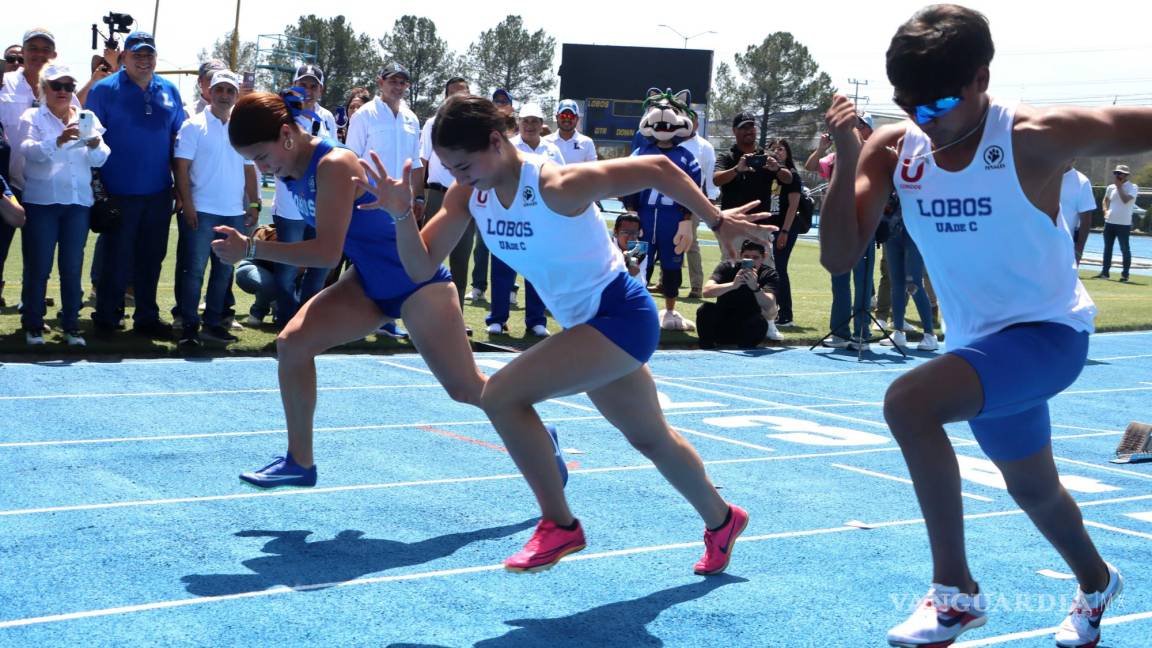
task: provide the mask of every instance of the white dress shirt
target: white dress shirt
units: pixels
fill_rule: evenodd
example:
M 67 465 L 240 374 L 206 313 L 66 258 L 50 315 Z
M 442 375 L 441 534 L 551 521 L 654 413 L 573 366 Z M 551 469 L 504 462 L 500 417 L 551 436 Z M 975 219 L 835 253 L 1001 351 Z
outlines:
M 39 105 L 36 96 L 24 75 L 23 68 L 3 74 L 3 86 L 0 90 L 0 119 L 9 138 L 12 149 L 8 177 L 12 188 L 24 189 L 24 159 L 20 149 L 19 124 L 23 115 L 28 109 Z M 74 94 L 71 103 L 77 108 L 82 107 Z
M 428 162 L 426 180 L 426 184 L 439 184 L 446 188 L 450 187 L 455 182 L 451 173 L 440 161 L 434 150 L 431 134 L 435 120 L 435 116 L 431 116 L 425 123 L 421 134 L 420 149 L 420 157 Z
M 90 148 L 74 139 L 58 147 L 56 141 L 67 125 L 54 115 L 45 104 L 37 108 L 28 108 L 20 118 L 17 139 L 24 163 L 24 187 L 23 202 L 40 205 L 74 205 L 91 206 L 94 201 L 91 186 L 91 168 L 103 166 L 111 151 L 102 138 L 97 148 Z M 101 133 L 104 129 L 94 114 L 94 132 Z M 68 122 L 75 121 L 75 107 Z
M 572 138 L 565 140 L 558 131 L 544 138 L 555 145 L 560 150 L 567 164 L 580 162 L 597 161 L 597 153 L 594 141 L 589 137 L 575 130 Z
M 1071 234 L 1075 234 L 1080 225 L 1080 214 L 1084 212 L 1091 212 L 1097 208 L 1090 181 L 1084 174 L 1075 169 L 1071 169 L 1063 174 L 1060 197 L 1060 212 Z
M 369 152 L 374 151 L 380 158 L 389 176 L 395 178 L 400 178 L 406 160 L 412 160 L 412 169 L 421 168 L 421 131 L 418 119 L 405 102 L 401 102 L 396 113 L 378 97 L 356 111 L 348 126 L 346 145 L 360 158 L 369 159 Z
M 191 161 L 189 169 L 192 198 L 197 212 L 223 216 L 236 216 L 244 214 L 246 205 L 245 192 L 245 166 L 252 166 L 252 162 L 244 159 L 230 144 L 227 124 L 222 121 L 208 108 L 186 120 L 177 136 L 174 157 Z

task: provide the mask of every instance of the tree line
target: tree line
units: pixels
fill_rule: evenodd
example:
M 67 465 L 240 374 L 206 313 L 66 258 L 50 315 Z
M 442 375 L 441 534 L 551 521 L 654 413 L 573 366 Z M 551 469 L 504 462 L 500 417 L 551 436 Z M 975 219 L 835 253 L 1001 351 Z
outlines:
M 360 85 L 375 93 L 375 77 L 385 61 L 396 60 L 409 69 L 411 80 L 408 103 L 422 120 L 431 115 L 442 100 L 444 83 L 455 75 L 467 77 L 475 93 L 485 94 L 504 87 L 517 101 L 538 100 L 548 113 L 556 101 L 557 81 L 553 68 L 556 40 L 542 29 L 529 32 L 519 15 L 510 15 L 490 29 L 483 30 L 464 52 L 452 52 L 430 18 L 407 15 L 397 18 L 390 31 L 378 38 L 356 31 L 343 15 L 325 19 L 309 14 L 284 27 L 283 34 L 289 38 L 309 39 L 315 43 L 315 61 L 327 75 L 323 105 L 333 108 L 342 104 L 351 89 Z M 762 141 L 770 135 L 801 141 L 811 138 L 822 126 L 822 114 L 829 104 L 835 88 L 804 45 L 787 32 L 774 32 L 736 56 L 732 64 L 723 61 L 716 67 L 707 110 L 713 134 L 728 135 L 731 117 L 743 110 L 760 115 Z M 290 75 L 256 67 L 258 63 L 289 69 L 296 62 L 287 60 L 259 60 L 256 41 L 244 41 L 239 46 L 237 68 L 241 71 L 257 71 L 257 87 L 274 90 L 291 82 Z M 200 61 L 211 58 L 230 59 L 231 32 L 200 53 Z

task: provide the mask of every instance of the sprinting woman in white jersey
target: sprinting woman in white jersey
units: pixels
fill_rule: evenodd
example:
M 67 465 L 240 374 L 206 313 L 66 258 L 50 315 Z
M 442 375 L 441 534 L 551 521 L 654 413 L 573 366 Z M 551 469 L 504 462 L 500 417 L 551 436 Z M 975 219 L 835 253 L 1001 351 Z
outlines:
M 728 565 L 733 542 L 747 524 L 748 513 L 720 498 L 693 447 L 668 426 L 660 408 L 653 379 L 645 364 L 658 345 L 659 333 L 655 302 L 641 284 L 629 275 L 593 203 L 599 199 L 632 193 L 651 187 L 687 206 L 715 230 L 722 245 L 731 252 L 745 239 L 768 240 L 772 228 L 753 225 L 741 219 L 756 203 L 721 213 L 689 178 L 663 156 L 648 156 L 562 167 L 517 150 L 503 135 L 503 118 L 486 98 L 458 96 L 448 99 L 438 112 L 432 136 L 435 152 L 457 180 L 445 197 L 442 210 L 420 231 L 409 221 L 397 222 L 399 255 L 411 278 L 431 276 L 474 218 L 491 251 L 534 285 L 544 302 L 565 330 L 531 347 L 489 379 L 480 402 L 535 495 L 542 510 L 542 520 L 524 550 L 504 561 L 510 571 L 530 571 L 549 568 L 564 556 L 585 547 L 584 531 L 567 506 L 547 433 L 532 405 L 553 398 L 585 391 L 596 406 L 694 507 L 705 523 L 705 556 L 694 566 L 697 574 L 717 574 Z M 364 167 L 379 189 L 362 180 L 361 185 L 377 194 L 383 207 L 402 214 L 410 199 L 407 170 L 401 180 L 389 180 L 379 163 Z
M 1070 235 L 1059 213 L 1060 178 L 1069 158 L 1128 154 L 1152 148 L 1152 108 L 1036 108 L 994 100 L 986 94 L 994 47 L 985 16 L 956 4 L 926 7 L 898 29 L 887 52 L 887 69 L 897 102 L 912 120 L 878 130 L 863 147 L 855 134 L 856 109 L 845 96 L 836 96 L 826 118 L 839 152 L 820 227 L 822 263 L 833 273 L 849 270 L 871 238 L 893 187 L 903 204 L 905 226 L 917 244 L 932 275 L 947 325 L 947 353 L 903 375 L 889 387 L 883 411 L 908 465 L 927 528 L 933 561 L 932 585 L 920 608 L 887 634 L 895 646 L 949 646 L 962 631 L 985 624 L 987 600 L 971 574 L 966 557 L 958 460 L 942 425 L 967 420 L 979 444 L 1001 471 L 1010 494 L 1069 565 L 1079 583 L 1072 609 L 1054 637 L 1058 645 L 1077 648 L 1097 645 L 1102 611 L 1123 586 L 1119 572 L 1101 558 L 1086 531 L 1078 506 L 1060 483 L 1053 458 L 1047 401 L 1073 383 L 1084 366 L 1095 308 L 1078 277 Z

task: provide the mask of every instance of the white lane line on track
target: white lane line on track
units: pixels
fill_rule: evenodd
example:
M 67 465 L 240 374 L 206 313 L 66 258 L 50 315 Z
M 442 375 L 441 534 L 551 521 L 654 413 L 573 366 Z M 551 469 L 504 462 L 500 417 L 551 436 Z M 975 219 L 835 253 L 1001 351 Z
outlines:
M 223 395 L 254 394 L 280 394 L 279 388 L 265 388 L 261 389 L 202 390 L 194 391 L 162 392 L 95 393 L 6 396 L 0 396 L 0 401 L 45 400 L 102 398 L 146 398 Z M 427 388 L 440 387 L 439 382 L 429 384 L 371 385 L 336 387 L 317 387 L 318 392 L 372 391 L 401 389 L 406 388 Z
M 596 408 L 587 406 L 558 399 L 551 399 L 546 402 L 583 411 L 600 413 Z M 380 360 L 379 363 L 385 365 L 423 374 L 434 375 L 433 372 L 427 369 L 407 366 L 402 364 L 390 361 Z
M 413 581 L 501 571 L 504 566 L 489 564 L 469 567 L 355 579 L 347 581 L 306 585 L 293 588 L 280 586 L 268 589 L 227 595 L 158 601 L 134 605 L 0 621 L 0 629 L 70 621 L 80 619 L 111 616 L 156 610 L 325 589 L 370 585 L 395 582 Z M 703 542 L 692 541 L 592 553 L 575 554 L 565 558 L 564 562 L 572 562 L 614 558 L 666 551 L 675 551 L 699 548 Z M 851 525 L 834 527 L 782 532 L 743 537 L 738 541 L 742 544 L 774 540 L 863 531 Z M 873 524 L 869 530 L 923 524 L 922 518 Z M 1151 613 L 1105 618 L 1104 625 L 1111 625 L 1152 617 Z M 981 519 L 1024 513 L 1019 510 L 994 513 L 966 515 L 965 519 Z M 1055 629 L 1043 629 L 1027 636 L 1039 636 Z M 1105 501 L 1082 503 L 1082 507 L 1104 503 Z M 1127 499 L 1149 499 L 1151 496 Z
M 739 446 L 767 452 L 777 452 L 774 448 L 764 446 L 742 441 L 728 437 L 706 433 L 680 426 L 673 426 L 674 429 L 681 433 Z
M 909 479 L 843 464 L 832 463 L 831 466 L 848 471 L 879 478 L 902 483 L 912 485 L 913 481 Z M 992 498 L 980 495 L 972 494 L 965 492 L 961 492 L 961 496 L 978 501 L 991 502 L 996 501 Z
M 952 648 L 974 648 L 1045 636 L 1054 634 L 1058 630 L 1057 626 L 1034 630 L 1007 634 L 957 643 L 953 644 Z M 1105 616 L 1101 623 L 1102 626 L 1112 626 L 1144 620 L 1152 619 L 1152 611 L 1118 616 Z
M 1152 534 L 1114 526 L 1087 520 L 1083 520 L 1085 525 L 1126 535 L 1152 540 Z

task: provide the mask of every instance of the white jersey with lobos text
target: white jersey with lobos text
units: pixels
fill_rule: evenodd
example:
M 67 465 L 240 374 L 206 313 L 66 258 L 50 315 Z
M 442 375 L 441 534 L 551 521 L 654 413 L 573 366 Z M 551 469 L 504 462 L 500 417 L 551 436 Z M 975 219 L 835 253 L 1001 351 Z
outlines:
M 516 195 L 510 207 L 504 208 L 493 190 L 473 190 L 469 204 L 470 211 L 489 250 L 531 283 L 557 322 L 567 328 L 589 321 L 599 311 L 601 292 L 626 269 L 622 255 L 609 238 L 596 206 L 592 204 L 579 216 L 567 216 L 556 213 L 543 202 L 539 187 L 540 169 L 547 161 L 541 156 L 523 154 L 524 161 Z
M 1078 276 L 1072 241 L 1066 227 L 1034 206 L 1024 193 L 1017 175 L 1012 144 L 1012 131 L 1016 105 L 990 101 L 984 132 L 971 164 L 961 171 L 951 172 L 938 167 L 931 152 L 932 142 L 917 125 L 908 126 L 893 179 L 902 204 L 904 225 L 919 248 L 935 287 L 947 326 L 947 345 L 954 349 L 1015 324 L 1030 322 L 1052 322 L 1066 325 L 1076 330 L 1092 332 L 1096 308 Z

